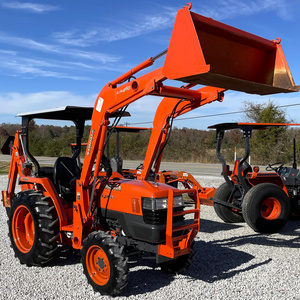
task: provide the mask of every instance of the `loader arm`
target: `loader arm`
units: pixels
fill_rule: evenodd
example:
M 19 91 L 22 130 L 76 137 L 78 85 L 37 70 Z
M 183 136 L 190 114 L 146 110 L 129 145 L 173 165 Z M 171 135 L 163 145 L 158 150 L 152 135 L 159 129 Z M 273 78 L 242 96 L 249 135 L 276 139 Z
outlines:
M 155 168 L 154 172 L 158 173 L 166 140 L 167 135 L 170 129 L 169 120 L 172 114 L 174 118 L 178 117 L 197 108 L 215 101 L 223 101 L 225 89 L 210 87 L 205 87 L 197 90 L 199 97 L 192 99 L 185 99 L 186 101 L 179 102 L 178 98 L 164 98 L 159 105 L 154 118 L 152 131 L 144 162 L 141 174 L 137 178 L 141 180 L 147 180 L 155 159 L 156 159 Z M 193 86 L 193 85 L 182 89 L 183 91 Z

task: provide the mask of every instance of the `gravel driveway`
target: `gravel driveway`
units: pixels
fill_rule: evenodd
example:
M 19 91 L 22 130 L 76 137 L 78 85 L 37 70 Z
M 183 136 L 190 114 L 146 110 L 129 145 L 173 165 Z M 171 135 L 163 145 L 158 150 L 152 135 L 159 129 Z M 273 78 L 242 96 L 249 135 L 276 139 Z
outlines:
M 299 275 L 300 221 L 291 221 L 277 234 L 258 234 L 254 232 L 245 224 L 224 224 L 215 214 L 213 208 L 203 206 L 201 213 L 201 228 L 195 240 L 195 247 L 197 251 L 194 262 L 186 274 L 173 276 L 161 272 L 152 260 L 139 258 L 130 260 L 129 268 L 128 284 L 119 299 L 186 299 L 300 299 L 300 279 Z M 71 249 L 62 247 L 54 260 L 45 267 L 27 267 L 21 264 L 14 257 L 8 236 L 6 211 L 1 205 L 0 210 L 1 241 L 0 246 L 0 299 L 107 299 L 111 298 L 93 292 L 83 273 L 79 255 Z M 207 177 L 195 176 L 203 186 L 218 186 L 223 180 L 218 177 Z M 0 176 L 1 190 L 6 188 L 6 176 Z

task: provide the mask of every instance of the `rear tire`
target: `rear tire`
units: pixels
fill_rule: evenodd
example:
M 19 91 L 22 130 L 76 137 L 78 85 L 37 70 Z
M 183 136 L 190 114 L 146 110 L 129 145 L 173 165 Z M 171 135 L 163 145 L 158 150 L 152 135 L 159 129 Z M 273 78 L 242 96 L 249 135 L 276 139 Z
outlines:
M 13 200 L 8 223 L 9 227 L 9 234 L 12 246 L 16 256 L 22 264 L 26 264 L 28 266 L 41 266 L 43 265 L 52 259 L 57 248 L 57 243 L 59 235 L 59 223 L 55 209 L 55 208 L 50 198 L 34 190 L 20 192 Z
M 254 231 L 262 233 L 274 233 L 279 231 L 286 223 L 289 217 L 290 211 L 290 202 L 288 197 L 284 191 L 278 186 L 274 184 L 268 183 L 262 183 L 255 186 L 248 191 L 245 196 L 243 202 L 242 209 L 243 215 L 247 224 L 251 227 Z
M 213 206 L 216 213 L 220 219 L 227 223 L 239 223 L 244 222 L 243 214 L 235 212 L 232 208 L 231 208 L 214 202 Z M 223 183 L 223 184 L 219 186 L 215 193 L 214 198 L 215 199 L 226 202 L 226 203 L 231 202 L 230 193 L 231 195 L 231 190 L 226 182 Z
M 124 254 L 123 247 L 118 244 L 110 234 L 100 231 L 90 233 L 84 241 L 81 251 L 83 268 L 88 281 L 96 292 L 99 292 L 103 295 L 117 296 L 127 284 L 127 276 L 128 272 L 127 259 Z

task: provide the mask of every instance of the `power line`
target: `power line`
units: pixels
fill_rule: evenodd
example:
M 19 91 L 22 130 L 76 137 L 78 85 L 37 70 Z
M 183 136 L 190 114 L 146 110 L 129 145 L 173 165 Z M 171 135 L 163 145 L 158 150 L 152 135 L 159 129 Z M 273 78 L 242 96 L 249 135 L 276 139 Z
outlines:
M 191 119 L 205 118 L 212 117 L 228 115 L 244 113 L 248 111 L 249 110 L 245 110 L 241 111 L 237 111 L 225 113 L 214 114 L 206 115 L 202 115 L 193 117 L 189 117 L 174 119 L 174 121 L 188 120 Z M 131 125 L 150 124 L 154 123 L 152 122 L 154 121 L 148 121 L 146 122 L 128 123 L 126 124 Z M 299 106 L 300 104 L 299 102 L 298 104 L 282 105 L 277 107 L 279 108 L 283 108 L 295 106 Z
M 245 110 L 243 111 L 238 111 L 234 112 L 222 113 L 217 114 L 205 115 L 192 117 L 188 117 L 176 119 L 174 120 L 178 120 L 177 121 L 190 119 L 203 118 L 211 117 L 220 116 L 226 115 L 237 114 L 246 112 Z

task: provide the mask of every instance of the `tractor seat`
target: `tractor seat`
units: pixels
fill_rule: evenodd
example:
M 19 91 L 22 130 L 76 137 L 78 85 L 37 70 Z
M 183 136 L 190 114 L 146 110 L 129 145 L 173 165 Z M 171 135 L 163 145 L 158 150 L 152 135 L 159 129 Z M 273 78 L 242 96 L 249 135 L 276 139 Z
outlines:
M 252 168 L 247 161 L 244 161 L 241 166 L 242 174 L 242 176 L 246 177 L 247 173 L 252 172 Z M 236 176 L 238 173 L 238 166 L 240 159 L 237 159 L 234 164 L 233 174 L 234 173 Z
M 76 161 L 69 157 L 58 157 L 54 164 L 54 173 L 53 171 L 54 184 L 57 190 L 61 195 L 65 201 L 70 202 L 75 201 L 76 197 L 75 198 L 76 192 L 76 179 L 80 178 L 81 171 L 76 162 Z
M 111 159 L 110 157 L 109 163 L 112 170 L 112 172 L 117 172 L 121 174 L 122 173 L 123 161 L 121 157 L 112 157 Z
M 252 172 L 252 168 L 248 162 L 246 161 L 244 161 L 242 165 L 243 176 L 244 175 L 245 177 L 247 173 Z

